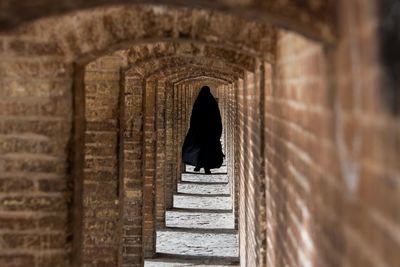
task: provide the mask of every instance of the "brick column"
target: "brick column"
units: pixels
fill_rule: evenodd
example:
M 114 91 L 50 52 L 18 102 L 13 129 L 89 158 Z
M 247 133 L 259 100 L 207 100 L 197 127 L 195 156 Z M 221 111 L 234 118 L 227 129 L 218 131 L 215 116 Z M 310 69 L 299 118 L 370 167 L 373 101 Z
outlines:
M 144 82 L 145 99 L 144 97 L 144 129 L 143 150 L 144 154 L 143 161 L 143 210 L 142 208 L 143 216 L 143 249 L 144 257 L 151 257 L 154 255 L 155 223 L 155 191 L 156 147 L 155 115 L 156 109 L 156 81 L 152 80 L 148 80 Z
M 244 107 L 245 103 L 244 84 L 243 80 L 239 80 L 237 87 L 237 104 L 238 126 L 238 144 L 239 144 L 237 156 L 235 160 L 239 165 L 238 166 L 239 174 L 238 172 L 239 182 L 238 186 L 239 188 L 239 225 L 240 245 L 241 265 L 246 267 L 247 261 L 247 234 L 246 236 L 247 223 L 246 216 L 247 218 L 246 199 L 247 195 L 245 178 L 245 170 L 244 163 L 245 161 L 244 152 L 246 148 L 245 141 L 245 134 Z
M 266 256 L 265 263 L 267 266 L 275 264 L 275 260 L 274 249 L 276 236 L 272 230 L 275 228 L 275 223 L 273 218 L 276 218 L 275 210 L 274 206 L 275 204 L 271 194 L 272 190 L 271 177 L 275 175 L 276 170 L 271 164 L 272 159 L 274 155 L 270 148 L 273 144 L 270 132 L 272 122 L 268 113 L 271 109 L 270 104 L 271 97 L 273 94 L 274 87 L 273 80 L 274 76 L 273 66 L 270 64 L 264 64 L 264 68 L 265 72 L 264 77 L 264 94 L 263 100 L 264 110 L 264 126 L 263 130 L 264 132 L 264 164 L 265 172 L 264 170 L 265 180 L 265 191 L 266 189 L 265 198 L 266 203 L 265 205 L 266 209 L 265 213 L 266 219 L 266 230 L 265 228 L 266 242 L 265 247 L 266 251 L 265 256 Z
M 86 107 L 85 114 L 86 121 L 85 144 L 85 159 L 83 189 L 83 206 L 84 210 L 83 231 L 84 238 L 83 247 L 83 266 L 116 265 L 119 237 L 116 232 L 119 216 L 119 197 L 118 188 L 119 184 L 118 167 L 118 139 L 119 95 L 120 80 L 119 65 L 121 58 L 116 56 L 108 56 L 99 59 L 87 65 L 84 78 Z
M 142 170 L 143 164 L 143 87 L 142 78 L 133 76 L 126 74 L 124 84 L 125 84 L 124 97 L 125 102 L 123 131 L 124 137 L 123 149 L 124 153 L 123 162 L 119 163 L 123 165 L 123 210 L 122 221 L 123 225 L 122 238 L 122 266 L 142 266 L 142 224 L 143 172 Z
M 165 223 L 166 194 L 165 190 L 166 190 L 166 150 L 166 123 L 165 119 L 166 109 L 166 95 L 165 80 L 157 80 L 156 97 L 156 179 L 155 177 L 156 185 L 156 223 L 157 227 L 164 227 Z
M 172 198 L 173 193 L 176 191 L 176 186 L 174 174 L 174 168 L 176 159 L 174 157 L 174 145 L 173 134 L 175 125 L 173 120 L 174 116 L 173 109 L 174 111 L 173 102 L 173 88 L 171 84 L 167 83 L 165 88 L 166 92 L 166 98 L 165 123 L 166 131 L 165 138 L 166 160 L 165 183 L 166 189 L 165 187 L 166 201 L 166 208 L 171 208 L 173 199 Z
M 245 179 L 245 183 L 246 197 L 245 201 L 246 215 L 246 258 L 247 256 L 246 263 L 250 266 L 255 266 L 256 255 L 255 252 L 255 235 L 254 231 L 255 225 L 255 212 L 254 208 L 255 198 L 255 190 L 254 186 L 255 180 L 253 173 L 254 166 L 252 161 L 253 157 L 252 142 L 252 130 L 251 125 L 252 119 L 252 99 L 251 95 L 254 94 L 255 87 L 254 78 L 254 73 L 246 71 L 244 79 L 244 108 L 243 112 L 244 116 L 244 140 L 243 161 L 244 175 L 241 179 Z
M 19 51 L 18 40 L 7 39 L 8 49 L 1 51 L 3 56 L 0 68 L 1 75 L 0 92 L 0 229 L 1 248 L 0 255 L 0 266 L 8 266 L 12 262 L 19 266 L 65 266 L 69 264 L 71 245 L 72 227 L 66 222 L 72 215 L 72 186 L 74 179 L 81 182 L 83 177 L 70 177 L 69 172 L 68 146 L 71 139 L 73 98 L 71 90 L 73 82 L 72 75 L 72 66 L 59 61 L 59 55 L 52 56 L 36 57 L 37 61 L 32 61 L 30 57 L 21 55 L 25 51 Z M 47 46 L 48 53 L 58 53 Z M 83 166 L 81 161 L 78 168 Z M 9 58 L 10 53 L 15 56 Z
M 173 120 L 173 130 L 172 128 L 173 134 L 173 157 L 174 161 L 173 170 L 173 184 L 177 184 L 176 183 L 180 178 L 180 174 L 178 169 L 179 167 L 177 163 L 178 153 L 178 102 L 178 92 L 176 86 L 173 86 L 172 91 L 173 89 L 173 110 L 172 114 Z

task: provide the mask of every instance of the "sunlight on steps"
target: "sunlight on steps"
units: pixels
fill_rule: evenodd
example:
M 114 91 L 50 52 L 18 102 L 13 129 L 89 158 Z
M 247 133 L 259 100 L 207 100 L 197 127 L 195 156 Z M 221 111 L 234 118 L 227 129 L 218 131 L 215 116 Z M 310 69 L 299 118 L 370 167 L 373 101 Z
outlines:
M 227 168 L 225 164 L 219 169 L 213 169 L 211 174 L 195 173 L 192 166 L 187 166 L 184 173 L 182 173 L 181 180 L 177 185 L 177 193 L 173 195 L 173 208 L 166 211 L 165 218 L 165 228 L 156 230 L 156 257 L 152 259 L 145 259 L 145 267 L 194 266 L 238 266 L 239 262 L 238 233 L 235 228 L 234 215 L 232 209 L 233 202 L 230 190 L 229 178 L 226 172 Z

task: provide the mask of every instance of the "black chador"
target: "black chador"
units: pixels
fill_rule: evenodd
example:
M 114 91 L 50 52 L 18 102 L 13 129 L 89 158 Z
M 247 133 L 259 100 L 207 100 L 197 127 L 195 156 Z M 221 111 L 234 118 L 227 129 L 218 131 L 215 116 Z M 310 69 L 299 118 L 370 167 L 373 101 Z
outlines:
M 201 167 L 204 168 L 206 173 L 210 173 L 210 169 L 221 167 L 224 155 L 223 156 L 220 140 L 222 132 L 222 128 L 221 117 L 217 102 L 211 93 L 209 86 L 203 86 L 200 91 L 198 96 L 194 103 L 190 120 L 190 127 L 185 139 L 182 149 L 182 158 L 184 163 L 189 165 L 196 166 L 195 171 L 199 171 Z

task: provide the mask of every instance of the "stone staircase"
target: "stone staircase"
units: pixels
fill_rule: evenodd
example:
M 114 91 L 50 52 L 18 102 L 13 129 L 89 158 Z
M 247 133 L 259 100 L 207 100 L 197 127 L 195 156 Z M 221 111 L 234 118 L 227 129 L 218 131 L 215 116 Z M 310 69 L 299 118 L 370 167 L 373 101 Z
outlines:
M 173 197 L 173 208 L 166 211 L 165 218 L 165 228 L 156 230 L 156 257 L 151 259 L 145 259 L 144 267 L 195 266 L 238 266 L 239 262 L 238 233 L 235 229 L 229 180 L 226 171 L 226 166 L 223 166 L 219 169 L 213 169 L 211 174 L 194 173 L 193 167 L 187 166 L 185 172 L 182 173 L 181 180 L 177 185 L 177 192 Z

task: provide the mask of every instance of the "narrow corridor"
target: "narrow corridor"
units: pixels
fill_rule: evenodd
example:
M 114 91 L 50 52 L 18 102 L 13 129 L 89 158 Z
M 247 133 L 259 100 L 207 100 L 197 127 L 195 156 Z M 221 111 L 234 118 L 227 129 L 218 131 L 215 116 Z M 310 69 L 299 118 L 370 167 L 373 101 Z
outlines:
M 161 266 L 238 266 L 239 262 L 238 237 L 233 210 L 233 197 L 231 193 L 231 181 L 226 172 L 227 166 L 223 165 L 220 169 L 214 169 L 212 174 L 201 174 L 193 172 L 193 167 L 187 165 L 183 174 L 182 172 L 181 181 L 177 185 L 177 192 L 174 196 L 172 209 L 166 211 L 165 222 L 166 229 L 158 229 L 156 232 L 156 252 L 158 255 L 156 259 L 146 259 L 144 266 L 148 267 Z

